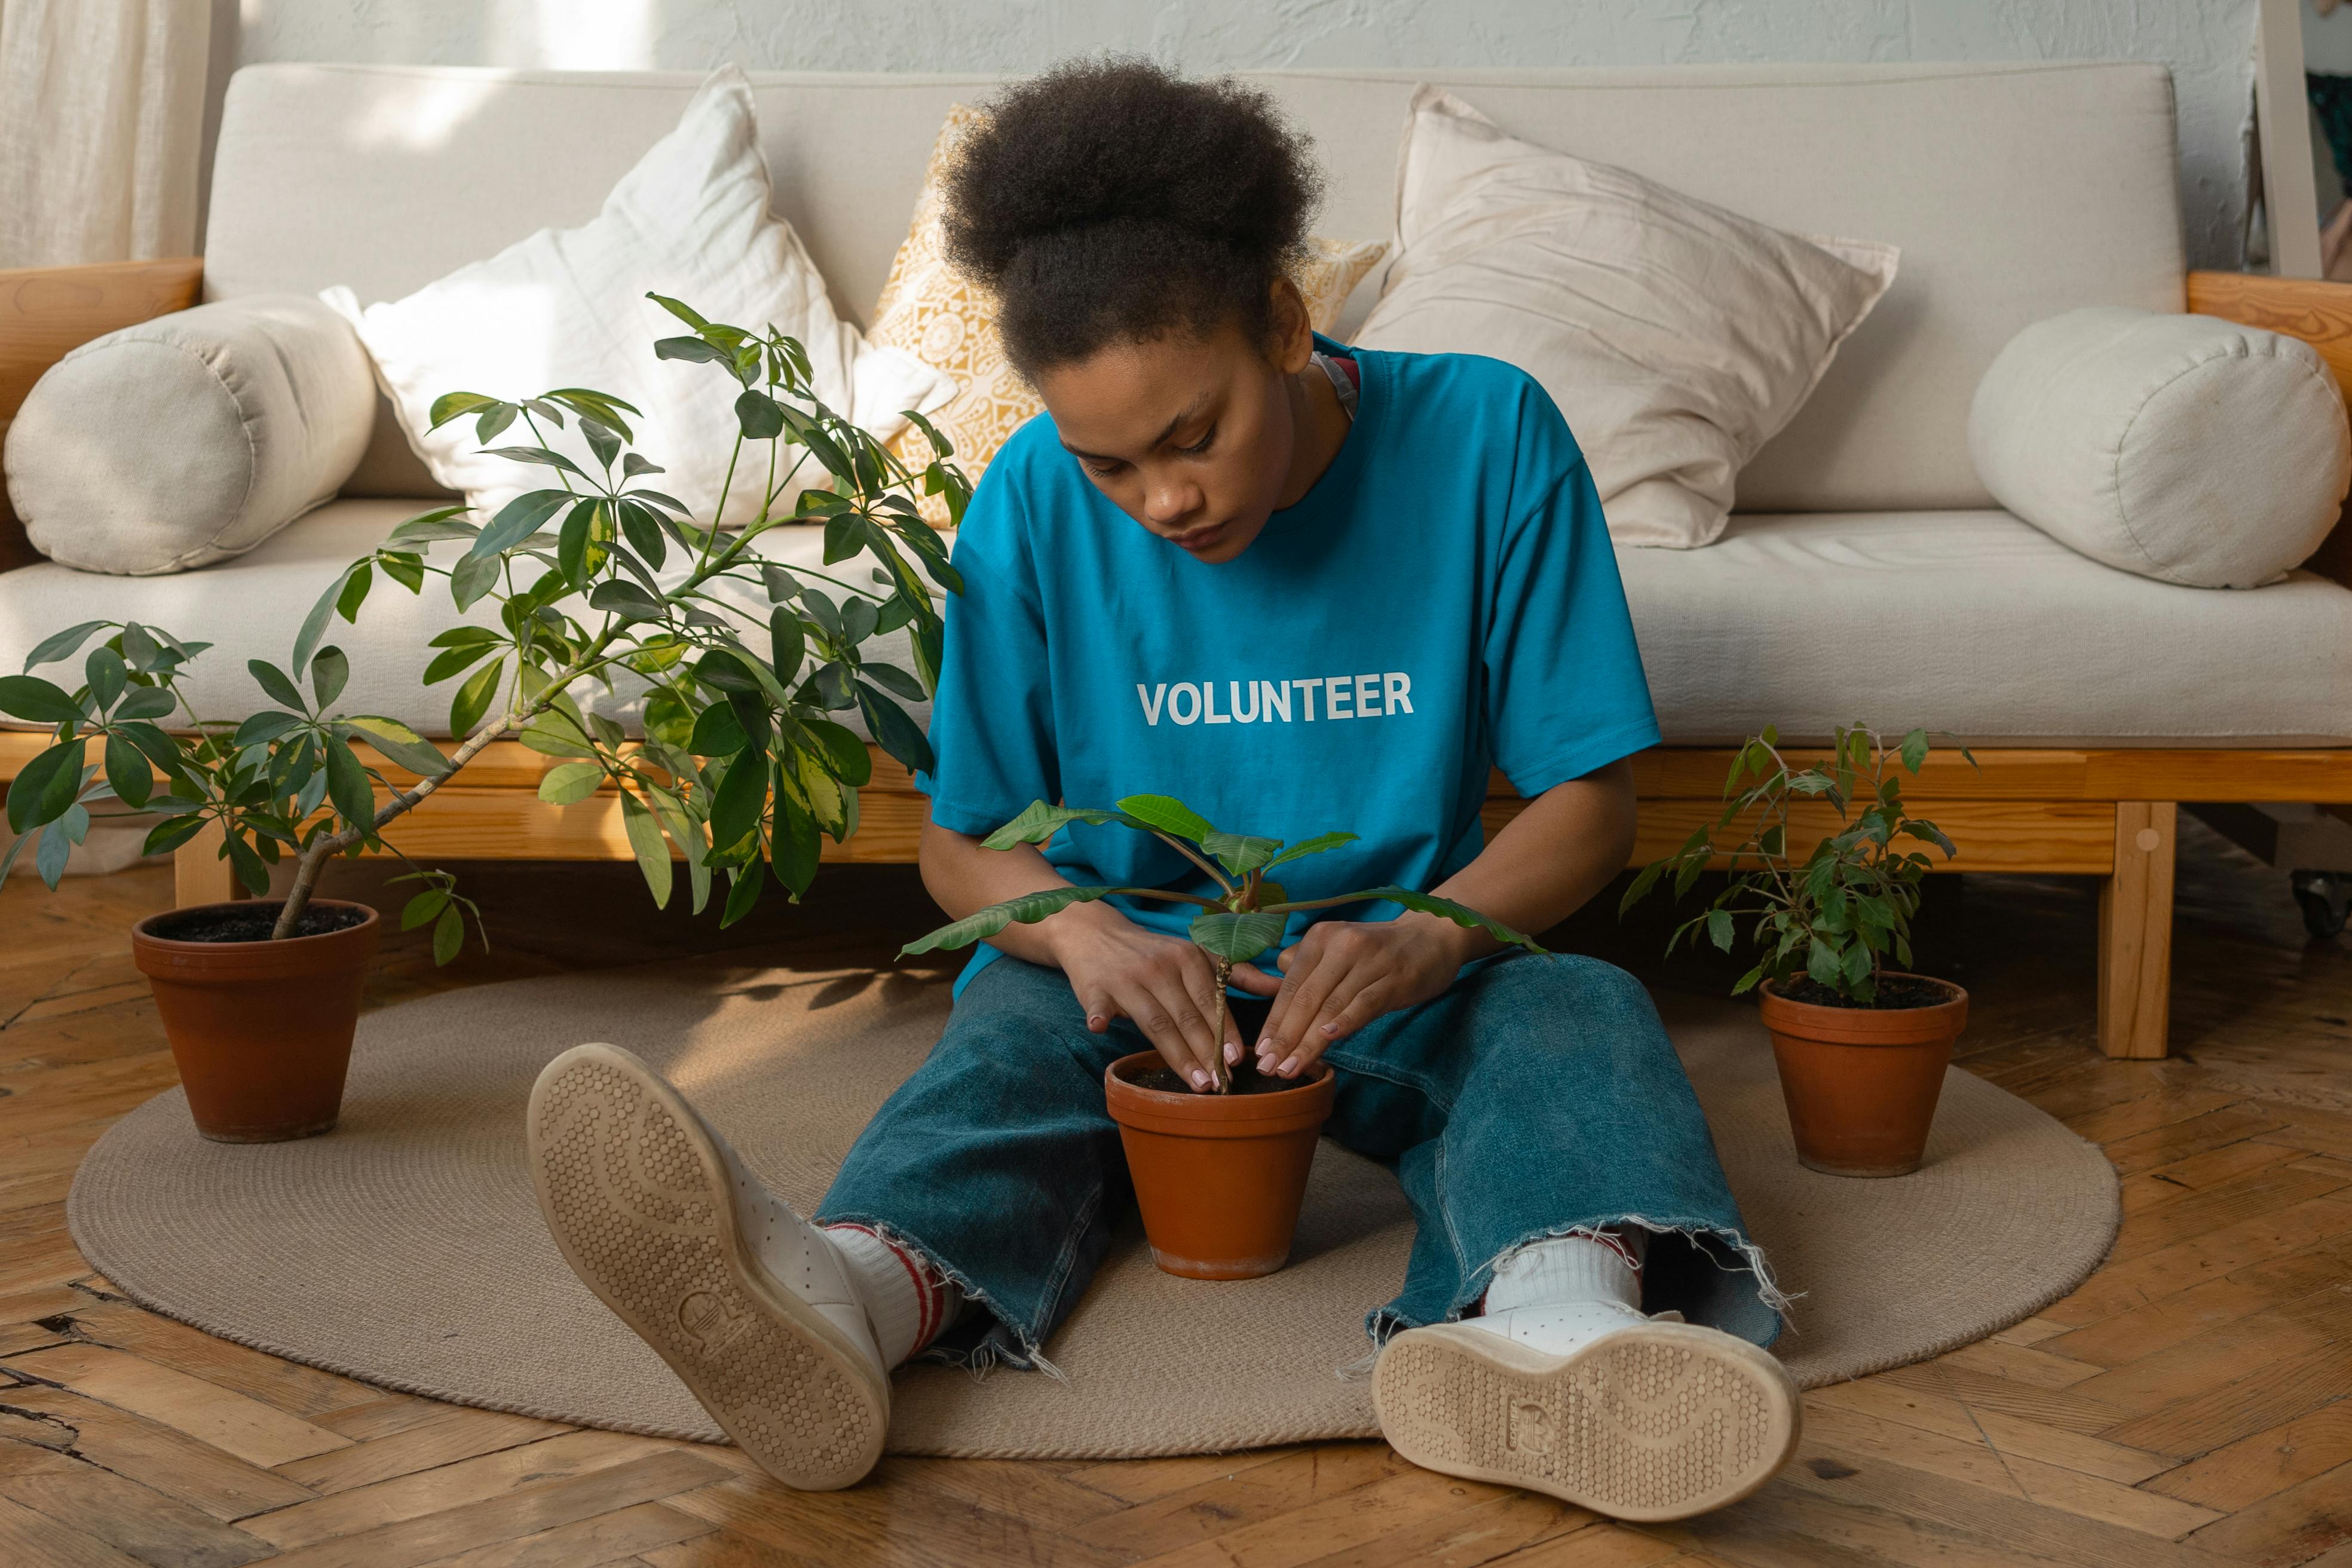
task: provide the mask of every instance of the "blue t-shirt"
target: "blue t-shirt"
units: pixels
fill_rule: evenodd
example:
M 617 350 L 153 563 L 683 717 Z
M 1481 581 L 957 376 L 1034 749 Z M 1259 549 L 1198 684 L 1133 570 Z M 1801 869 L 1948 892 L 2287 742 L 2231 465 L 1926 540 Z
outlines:
M 1284 865 L 1276 874 L 1292 900 L 1390 884 L 1430 889 L 1477 856 L 1491 766 L 1528 798 L 1657 742 L 1659 732 L 1597 493 L 1568 425 L 1535 379 L 1492 358 L 1351 351 L 1363 375 L 1356 418 L 1333 462 L 1297 504 L 1275 512 L 1256 540 L 1234 561 L 1209 565 L 1147 531 L 1099 493 L 1042 414 L 1018 431 L 989 465 L 952 547 L 964 591 L 947 601 L 942 672 L 929 731 L 936 769 L 918 779 L 943 827 L 983 837 L 1036 800 L 1107 808 L 1131 794 L 1173 795 L 1224 830 L 1291 840 L 1349 830 L 1360 841 Z M 1149 886 L 1213 896 L 1215 886 L 1159 839 L 1124 827 L 1076 826 L 1045 847 L 1046 859 L 1076 884 Z M 1139 923 L 1181 937 L 1196 909 L 1150 900 L 1113 900 Z M 1315 918 L 1393 919 L 1399 907 L 1385 901 L 1292 915 L 1286 946 Z M 1000 955 L 983 943 L 958 984 Z

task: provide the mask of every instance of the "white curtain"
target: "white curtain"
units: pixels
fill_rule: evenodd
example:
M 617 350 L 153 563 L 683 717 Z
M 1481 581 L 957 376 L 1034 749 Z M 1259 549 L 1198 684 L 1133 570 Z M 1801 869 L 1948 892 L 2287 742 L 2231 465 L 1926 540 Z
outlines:
M 197 226 L 196 195 L 210 27 L 208 0 L 0 0 L 0 268 L 155 258 L 192 254 Z

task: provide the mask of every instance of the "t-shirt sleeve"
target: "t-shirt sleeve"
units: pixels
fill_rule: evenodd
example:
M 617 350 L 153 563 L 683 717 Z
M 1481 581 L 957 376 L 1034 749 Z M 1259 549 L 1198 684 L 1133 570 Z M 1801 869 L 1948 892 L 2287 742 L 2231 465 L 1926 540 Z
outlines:
M 1060 795 L 1044 623 L 1015 475 L 992 470 L 978 487 L 950 553 L 963 589 L 946 597 L 940 676 L 929 729 L 935 766 L 914 781 L 931 798 L 931 820 L 953 831 L 979 837 L 992 832 L 1036 800 L 1057 801 Z
M 1559 433 L 1567 461 L 1509 522 L 1503 539 L 1485 643 L 1487 720 L 1496 763 L 1521 795 L 1528 798 L 1658 742 L 1660 736 L 1632 621 L 1593 480 L 1562 426 Z

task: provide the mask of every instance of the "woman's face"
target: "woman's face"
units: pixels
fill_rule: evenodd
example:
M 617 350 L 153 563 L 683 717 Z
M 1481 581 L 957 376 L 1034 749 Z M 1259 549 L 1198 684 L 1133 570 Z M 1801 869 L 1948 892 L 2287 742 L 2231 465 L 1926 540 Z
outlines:
M 1304 428 L 1308 423 L 1296 376 L 1307 363 L 1314 345 L 1296 289 L 1283 283 L 1276 301 L 1276 342 L 1271 354 L 1233 321 L 1208 336 L 1180 331 L 1156 340 L 1116 345 L 1041 374 L 1036 384 L 1066 446 L 1097 488 L 1136 521 L 1207 563 L 1228 563 L 1247 550 L 1276 509 L 1296 502 L 1320 471 L 1328 454 L 1299 481 Z

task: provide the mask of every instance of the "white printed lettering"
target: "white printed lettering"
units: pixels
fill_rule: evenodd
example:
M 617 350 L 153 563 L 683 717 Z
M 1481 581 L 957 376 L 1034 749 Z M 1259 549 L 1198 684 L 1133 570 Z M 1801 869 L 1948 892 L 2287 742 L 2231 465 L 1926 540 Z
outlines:
M 1168 689 L 1164 682 L 1147 692 L 1145 686 L 1139 682 L 1136 689 L 1146 716 L 1148 725 L 1155 727 L 1159 721 L 1160 708 Z
M 1256 682 L 1261 690 L 1264 717 L 1267 722 L 1290 722 L 1292 718 L 1292 706 L 1289 684 L 1262 680 Z
M 1233 721 L 1239 723 L 1251 723 L 1256 721 L 1258 715 L 1258 681 L 1253 680 L 1247 683 L 1248 706 L 1245 710 L 1242 705 L 1243 681 L 1229 681 Z
M 1385 690 L 1386 710 L 1389 714 L 1410 713 L 1413 711 L 1409 697 L 1411 683 L 1409 676 L 1402 672 L 1386 672 L 1382 678 Z
M 1167 713 L 1171 721 L 1181 726 L 1188 726 L 1200 721 L 1202 708 L 1201 689 L 1189 682 L 1179 682 L 1170 689 L 1167 697 Z M 1179 698 L 1189 699 L 1188 711 L 1179 711 Z
M 1233 722 L 1233 718 L 1230 713 L 1220 713 L 1214 709 L 1213 700 L 1214 681 L 1205 681 L 1202 683 L 1202 721 L 1208 724 L 1221 724 Z
M 1351 689 L 1353 685 L 1349 677 L 1344 675 L 1324 679 L 1326 717 L 1333 721 L 1358 717 L 1352 707 Z
M 1368 718 L 1381 716 L 1382 710 L 1380 706 L 1380 672 L 1358 675 L 1355 679 L 1355 700 L 1359 717 Z
M 1320 678 L 1291 680 L 1289 685 L 1299 689 L 1302 695 L 1303 713 L 1304 721 L 1311 722 L 1316 721 L 1316 691 L 1324 684 Z

